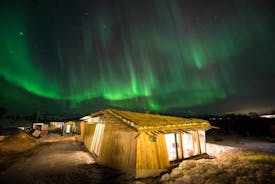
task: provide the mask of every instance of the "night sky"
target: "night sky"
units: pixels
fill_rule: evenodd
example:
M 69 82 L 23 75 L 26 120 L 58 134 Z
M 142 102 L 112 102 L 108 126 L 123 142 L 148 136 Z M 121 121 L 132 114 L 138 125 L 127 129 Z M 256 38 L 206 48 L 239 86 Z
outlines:
M 207 113 L 230 112 L 243 110 L 252 111 L 262 111 L 275 109 L 275 46 L 274 3 L 270 0 L 220 0 L 210 1 L 180 0 L 136 0 L 60 1 L 35 0 L 31 1 L 0 1 L 0 106 L 13 111 L 20 112 L 71 113 L 87 113 L 111 107 L 129 110 L 166 112 L 179 110 L 200 113 Z

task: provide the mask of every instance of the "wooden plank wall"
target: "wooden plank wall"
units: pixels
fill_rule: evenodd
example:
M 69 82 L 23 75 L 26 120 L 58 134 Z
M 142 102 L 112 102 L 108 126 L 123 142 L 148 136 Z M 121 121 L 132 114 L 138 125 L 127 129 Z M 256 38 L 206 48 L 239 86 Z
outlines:
M 135 131 L 128 128 L 127 126 L 120 123 L 105 120 L 105 130 L 104 130 L 102 142 L 100 150 L 98 157 L 98 162 L 105 165 L 123 170 L 125 170 L 131 173 L 134 172 L 136 160 L 136 140 L 135 138 L 138 133 Z
M 84 134 L 84 145 L 91 153 L 91 146 L 93 135 L 95 130 L 95 126 L 97 125 L 93 124 L 89 124 L 85 123 Z
M 150 140 L 150 136 L 143 132 L 142 134 L 141 132 L 137 139 L 137 155 L 136 168 L 139 169 L 167 169 L 170 165 L 170 163 L 168 159 L 168 156 L 164 134 L 158 134 L 156 138 L 156 142 L 154 142 Z

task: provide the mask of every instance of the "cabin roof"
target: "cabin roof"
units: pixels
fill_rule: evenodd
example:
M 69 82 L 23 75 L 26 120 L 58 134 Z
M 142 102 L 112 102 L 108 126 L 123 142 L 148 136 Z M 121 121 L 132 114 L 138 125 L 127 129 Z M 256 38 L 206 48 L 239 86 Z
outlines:
M 163 130 L 167 131 L 172 130 L 170 131 L 177 130 L 181 130 L 183 131 L 195 129 L 210 129 L 211 127 L 210 123 L 207 120 L 191 118 L 184 118 L 168 116 L 155 114 L 143 113 L 132 112 L 128 111 L 124 111 L 113 109 L 108 109 L 106 110 L 97 112 L 90 115 L 91 117 L 104 116 L 109 115 L 115 117 L 120 120 L 124 123 L 138 131 L 159 131 Z

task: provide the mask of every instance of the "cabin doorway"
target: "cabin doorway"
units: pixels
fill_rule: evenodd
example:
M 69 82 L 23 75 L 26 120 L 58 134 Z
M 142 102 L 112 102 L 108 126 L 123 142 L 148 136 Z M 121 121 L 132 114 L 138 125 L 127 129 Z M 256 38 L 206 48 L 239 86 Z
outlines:
M 180 133 L 173 133 L 165 134 L 166 148 L 167 148 L 168 156 L 169 161 L 176 161 L 180 160 L 197 155 L 202 154 L 200 153 L 205 152 L 205 132 L 203 131 L 186 131 L 188 132 Z
M 71 129 L 71 125 L 69 123 L 66 127 L 65 133 L 68 134 L 72 131 L 70 131 Z
M 168 153 L 169 161 L 174 161 L 178 160 L 183 159 L 183 151 L 182 140 L 181 136 L 183 136 L 179 133 L 172 133 L 168 134 L 165 134 L 165 137 L 166 145 Z
M 95 128 L 95 130 L 91 146 L 91 149 L 96 156 L 99 156 L 100 149 L 102 141 L 104 129 L 105 128 L 105 124 L 99 123 L 98 123 Z

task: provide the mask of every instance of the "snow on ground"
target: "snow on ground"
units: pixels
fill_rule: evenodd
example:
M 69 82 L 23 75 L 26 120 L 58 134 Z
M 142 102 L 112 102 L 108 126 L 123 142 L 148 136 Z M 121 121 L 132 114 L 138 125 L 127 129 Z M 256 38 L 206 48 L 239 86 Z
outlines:
M 230 141 L 225 145 L 227 146 L 221 145 L 224 143 L 219 142 L 220 145 L 211 143 L 207 143 L 207 151 L 210 156 L 214 156 L 213 159 L 188 160 L 184 161 L 176 168 L 169 173 L 162 175 L 160 181 L 162 183 L 167 183 L 198 184 L 202 183 L 207 184 L 229 184 L 233 183 L 240 184 L 262 184 L 275 183 L 275 154 L 273 153 L 258 151 L 262 148 L 269 150 L 274 150 L 274 143 L 268 143 L 260 146 L 258 142 L 243 143 L 241 144 Z
M 207 148 L 207 154 L 208 154 L 212 156 L 219 156 L 224 152 L 235 149 L 237 148 L 231 146 L 227 146 L 219 145 L 211 143 L 207 143 L 206 146 L 207 146 L 206 150 Z
M 202 183 L 206 184 L 225 183 L 248 184 L 258 183 L 262 184 L 275 183 L 275 162 L 274 143 L 269 143 L 264 141 L 227 139 L 219 142 L 211 141 L 207 144 L 207 151 L 212 159 L 189 160 L 183 161 L 180 165 L 169 173 L 163 175 L 157 178 L 151 178 L 139 180 L 135 180 L 129 175 L 120 171 L 96 164 L 94 160 L 88 152 L 80 144 L 76 142 L 73 136 L 67 136 L 51 135 L 43 137 L 36 141 L 29 137 L 21 134 L 17 134 L 13 137 L 11 137 L 0 144 L 0 183 L 70 183 L 123 183 L 127 184 L 134 183 L 170 183 L 191 183 L 198 184 Z M 14 150 L 15 144 L 19 146 Z M 262 150 L 270 152 L 262 152 Z
M 268 138 L 258 137 L 250 137 L 228 136 L 224 136 L 220 139 L 222 139 L 222 141 L 214 141 L 214 138 L 213 138 L 209 136 L 207 142 L 210 143 L 221 146 L 228 146 L 233 148 L 237 148 L 251 150 L 256 150 L 265 151 L 273 153 L 275 153 L 275 144 L 274 142 L 270 142 L 266 139 Z M 208 150 L 211 151 L 211 149 Z M 209 152 L 208 152 L 209 154 L 211 153 Z

